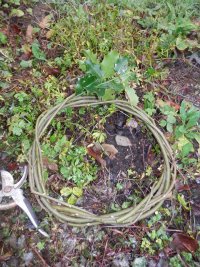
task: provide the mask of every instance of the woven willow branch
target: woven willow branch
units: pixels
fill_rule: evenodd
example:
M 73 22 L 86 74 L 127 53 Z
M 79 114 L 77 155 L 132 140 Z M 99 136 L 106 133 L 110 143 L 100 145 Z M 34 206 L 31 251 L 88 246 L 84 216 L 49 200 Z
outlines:
M 152 118 L 151 118 L 142 110 L 136 106 L 131 106 L 131 104 L 126 101 L 119 100 L 107 101 L 100 101 L 93 97 L 85 96 L 86 97 L 72 95 L 64 100 L 62 103 L 42 113 L 37 120 L 35 130 L 35 139 L 29 153 L 29 179 L 31 192 L 35 194 L 40 205 L 48 212 L 53 215 L 62 222 L 67 222 L 69 225 L 78 227 L 102 224 L 106 225 L 123 226 L 128 226 L 140 220 L 148 217 L 154 213 L 163 203 L 165 199 L 169 196 L 173 188 L 176 175 L 176 166 L 172 151 L 170 146 L 162 132 L 157 128 Z M 152 133 L 160 146 L 164 162 L 164 169 L 162 175 L 153 185 L 149 194 L 136 206 L 130 207 L 117 212 L 101 215 L 96 215 L 78 207 L 56 199 L 49 196 L 45 186 L 45 182 L 43 176 L 43 167 L 40 140 L 53 119 L 62 109 L 69 107 L 83 107 L 100 105 L 104 104 L 115 104 L 117 108 L 135 116 L 143 122 Z

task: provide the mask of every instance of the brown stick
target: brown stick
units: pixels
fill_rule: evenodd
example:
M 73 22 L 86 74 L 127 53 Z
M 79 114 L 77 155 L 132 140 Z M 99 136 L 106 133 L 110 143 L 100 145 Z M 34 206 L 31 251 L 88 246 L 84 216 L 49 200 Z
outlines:
M 46 262 L 44 259 L 35 247 L 32 248 L 35 253 L 40 261 L 42 262 L 42 266 L 45 267 L 50 267 Z

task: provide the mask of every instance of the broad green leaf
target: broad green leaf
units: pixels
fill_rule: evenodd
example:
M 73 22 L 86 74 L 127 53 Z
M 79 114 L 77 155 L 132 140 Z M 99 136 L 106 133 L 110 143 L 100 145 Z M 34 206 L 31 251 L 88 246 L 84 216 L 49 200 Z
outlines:
M 127 71 L 128 67 L 128 59 L 125 57 L 120 57 L 117 61 L 114 67 L 114 69 L 119 75 L 123 74 Z
M 95 64 L 90 61 L 91 60 L 86 60 L 85 64 L 86 68 L 87 75 L 88 74 L 92 74 L 90 75 L 94 76 L 98 78 L 102 78 L 103 77 L 103 73 L 101 69 L 99 64 Z
M 96 54 L 95 54 L 90 50 L 85 50 L 84 53 L 87 59 L 89 59 L 91 62 L 95 64 L 99 64 L 99 62 L 97 58 Z
M 75 205 L 77 201 L 77 197 L 76 196 L 72 194 L 68 199 L 67 202 L 68 204 Z
M 23 68 L 28 68 L 32 67 L 32 60 L 28 60 L 28 61 L 23 60 L 20 62 L 20 66 Z
M 80 197 L 83 195 L 83 190 L 81 188 L 77 187 L 73 187 L 73 190 L 72 191 L 75 196 Z
M 76 94 L 83 94 L 81 93 L 86 92 L 95 93 L 96 91 L 97 85 L 101 84 L 100 83 L 100 82 L 97 78 L 96 76 L 92 76 L 91 74 L 88 74 L 78 80 L 78 82 L 77 82 L 75 90 L 76 90 Z
M 138 104 L 139 100 L 139 99 L 134 89 L 130 87 L 126 87 L 125 90 L 126 93 L 129 100 L 131 104 L 131 105 L 136 106 Z
M 101 98 L 106 101 L 108 100 L 111 100 L 115 99 L 115 91 L 112 89 L 106 89 L 103 97 Z
M 68 187 L 64 187 L 60 190 L 60 194 L 63 196 L 67 197 L 72 194 L 73 191 L 72 188 Z
M 6 44 L 7 42 L 7 37 L 4 33 L 0 32 L 0 44 Z
M 103 70 L 105 78 L 107 78 L 112 77 L 112 76 L 114 73 L 114 67 L 117 62 L 117 61 L 119 57 L 119 55 L 117 51 L 111 50 L 113 51 L 111 51 L 106 55 L 101 63 L 101 69 Z
M 106 81 L 104 84 L 105 87 L 103 88 L 108 88 L 112 89 L 117 92 L 119 93 L 123 91 L 124 90 L 124 86 L 123 85 L 120 81 L 119 79 L 115 79 L 115 80 Z
M 44 52 L 40 49 L 40 46 L 38 42 L 34 42 L 32 45 L 32 52 L 35 58 L 39 60 L 46 60 L 46 56 Z
M 22 10 L 13 8 L 11 11 L 10 16 L 11 17 L 15 17 L 13 16 L 20 17 L 24 16 L 24 12 Z

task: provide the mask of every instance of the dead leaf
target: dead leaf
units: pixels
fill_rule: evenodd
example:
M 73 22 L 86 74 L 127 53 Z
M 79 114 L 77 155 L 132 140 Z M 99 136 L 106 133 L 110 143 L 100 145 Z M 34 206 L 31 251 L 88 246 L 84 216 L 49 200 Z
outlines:
M 8 171 L 13 171 L 17 169 L 18 167 L 18 166 L 17 162 L 11 162 L 9 163 L 8 163 L 7 167 Z
M 3 255 L 0 255 L 0 261 L 8 261 L 6 260 L 10 259 L 10 257 L 14 254 L 12 252 L 8 252 Z
M 167 105 L 173 107 L 177 112 L 180 108 L 180 105 L 172 101 L 164 101 L 161 99 L 157 99 L 156 101 L 156 105 L 161 108 L 162 108 Z
M 19 26 L 15 24 L 11 24 L 10 29 L 13 34 L 18 34 L 22 31 L 21 30 Z
M 26 35 L 26 39 L 28 43 L 32 43 L 33 39 L 33 28 L 30 24 L 27 26 Z
M 58 76 L 60 73 L 60 69 L 58 68 L 48 67 L 44 67 L 45 74 L 46 73 L 49 75 Z
M 174 108 L 177 112 L 180 108 L 180 105 L 172 101 L 166 101 L 166 104 L 172 107 L 174 107 Z
M 173 239 L 171 245 L 174 250 L 179 251 L 184 251 L 188 252 L 193 253 L 199 248 L 198 241 L 195 239 L 194 239 L 186 234 L 182 233 L 176 233 L 174 234 L 173 235 Z
M 39 24 L 40 28 L 44 29 L 48 27 L 49 26 L 49 22 L 51 18 L 51 17 L 52 16 L 48 15 L 44 17 Z
M 47 157 L 43 157 L 42 162 L 43 160 L 43 165 L 48 169 L 52 171 L 58 171 L 58 165 L 54 162 L 50 162 L 48 158 Z
M 116 154 L 118 153 L 118 151 L 115 147 L 114 145 L 108 144 L 102 144 L 102 146 L 104 150 L 110 159 L 114 159 Z
M 49 29 L 51 30 L 47 31 L 46 36 L 47 39 L 50 39 L 54 33 L 54 30 L 53 29 Z
M 102 158 L 100 153 L 95 151 L 94 152 L 93 146 L 89 146 L 91 145 L 87 146 L 87 151 L 90 156 L 91 156 L 97 161 L 101 164 L 102 168 L 105 168 L 106 166 L 106 161 Z
M 128 146 L 132 146 L 131 142 L 128 138 L 124 136 L 116 135 L 115 140 L 117 144 L 117 145 L 122 146 L 126 146 L 124 147 Z
M 185 191 L 189 191 L 190 189 L 189 185 L 185 184 L 184 185 L 181 181 L 177 180 L 175 184 L 175 187 L 178 192 Z

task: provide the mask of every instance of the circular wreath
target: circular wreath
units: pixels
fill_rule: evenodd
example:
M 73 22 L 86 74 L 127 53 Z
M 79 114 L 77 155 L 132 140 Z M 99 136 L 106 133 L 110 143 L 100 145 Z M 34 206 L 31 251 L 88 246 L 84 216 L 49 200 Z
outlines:
M 156 211 L 163 203 L 166 198 L 168 198 L 173 188 L 176 175 L 176 165 L 170 145 L 163 134 L 157 127 L 153 119 L 146 114 L 143 110 L 136 106 L 132 106 L 129 102 L 120 100 L 104 101 L 97 100 L 95 97 L 85 96 L 78 96 L 72 95 L 64 100 L 62 103 L 42 113 L 37 120 L 35 130 L 35 138 L 29 154 L 29 180 L 31 192 L 35 194 L 40 205 L 48 212 L 53 215 L 62 222 L 66 222 L 70 225 L 79 227 L 84 226 L 96 225 L 100 224 L 118 226 L 128 226 L 135 223 L 140 220 L 148 217 Z M 45 132 L 53 119 L 63 109 L 69 107 L 77 107 L 103 105 L 104 104 L 115 104 L 118 110 L 122 110 L 136 117 L 142 121 L 152 133 L 159 145 L 163 156 L 164 164 L 163 173 L 152 186 L 149 193 L 138 205 L 127 208 L 120 211 L 114 212 L 108 214 L 98 215 L 92 213 L 82 208 L 72 205 L 49 196 L 45 187 L 45 182 L 43 176 L 43 168 L 42 155 L 40 141 Z

